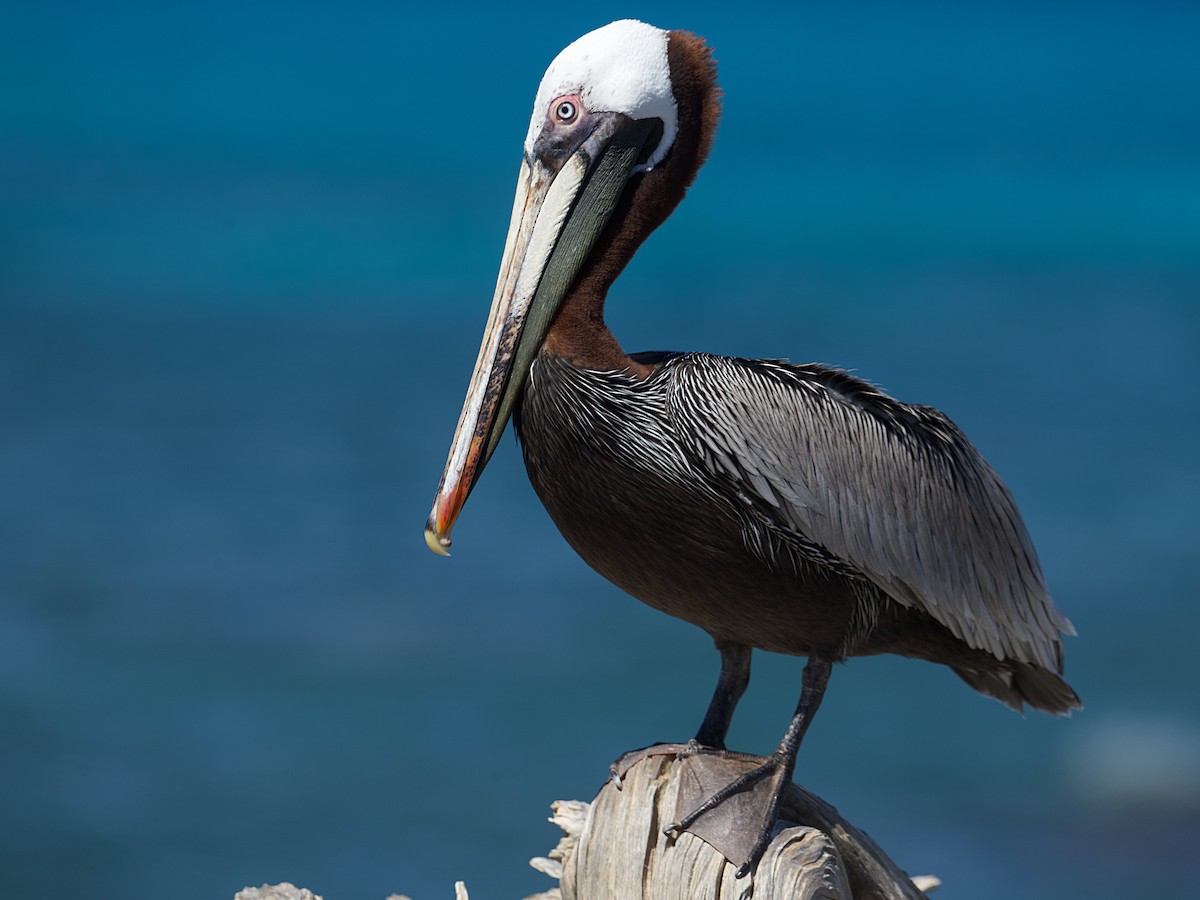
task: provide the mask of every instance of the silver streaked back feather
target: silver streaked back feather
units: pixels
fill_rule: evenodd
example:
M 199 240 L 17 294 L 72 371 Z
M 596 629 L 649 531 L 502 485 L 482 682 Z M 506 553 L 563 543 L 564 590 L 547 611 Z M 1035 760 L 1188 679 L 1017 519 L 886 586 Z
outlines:
M 1075 633 L 1048 595 L 1036 554 L 1010 493 L 997 475 L 948 417 L 931 408 L 903 404 L 848 374 L 828 367 L 688 354 L 670 360 L 669 418 L 697 464 L 712 477 L 770 514 L 774 521 L 846 561 L 898 603 L 926 611 L 964 641 L 1001 659 L 1010 658 L 1061 671 L 1060 633 Z

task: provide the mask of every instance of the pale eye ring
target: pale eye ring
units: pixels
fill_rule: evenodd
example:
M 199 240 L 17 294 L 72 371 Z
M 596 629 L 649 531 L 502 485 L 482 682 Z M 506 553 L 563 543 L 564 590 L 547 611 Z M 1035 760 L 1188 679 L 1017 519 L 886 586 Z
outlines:
M 572 99 L 566 98 L 562 98 L 554 103 L 553 110 L 553 116 L 559 123 L 566 124 L 572 123 L 578 117 L 578 108 L 576 103 Z

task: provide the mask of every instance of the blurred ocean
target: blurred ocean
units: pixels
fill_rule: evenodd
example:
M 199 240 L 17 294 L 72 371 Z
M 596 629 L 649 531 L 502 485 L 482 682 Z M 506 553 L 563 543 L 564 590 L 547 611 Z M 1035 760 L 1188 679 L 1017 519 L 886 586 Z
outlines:
M 713 156 L 688 199 L 621 278 L 609 303 L 612 329 L 629 349 L 697 349 L 845 365 L 904 399 L 946 409 L 1009 482 L 1025 515 L 1056 598 L 1081 634 L 1067 645 L 1067 674 L 1088 707 L 1070 720 L 1017 716 L 937 667 L 900 659 L 854 660 L 837 671 L 796 775 L 868 831 L 909 871 L 940 874 L 946 898 L 1200 897 L 1200 677 L 1194 643 L 1200 635 L 1200 406 L 1200 5 L 1184 3 L 805 3 L 788 12 L 711 2 L 555 7 L 246 0 L 198 4 L 17 2 L 0 30 L 0 896 L 227 898 L 244 885 L 288 879 L 333 899 L 448 896 L 458 878 L 479 898 L 517 898 L 551 885 L 525 863 L 558 840 L 544 819 L 554 798 L 591 797 L 621 750 L 694 733 L 716 677 L 717 657 L 704 633 L 640 606 L 587 569 L 558 536 L 528 485 L 514 443 L 506 439 L 462 517 L 452 561 L 430 555 L 421 536 L 491 298 L 530 103 L 544 66 L 572 38 L 626 14 L 707 35 L 720 61 L 727 108 Z M 758 753 L 773 748 L 796 701 L 802 661 L 760 655 L 731 742 Z

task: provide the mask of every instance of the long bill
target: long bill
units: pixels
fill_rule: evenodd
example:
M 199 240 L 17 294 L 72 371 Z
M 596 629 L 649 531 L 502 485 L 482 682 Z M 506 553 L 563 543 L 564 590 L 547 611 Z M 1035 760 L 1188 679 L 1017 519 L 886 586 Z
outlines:
M 489 318 L 450 450 L 425 531 L 426 543 L 435 554 L 448 555 L 450 532 L 468 496 L 495 449 L 524 386 L 530 366 L 564 297 L 614 210 L 629 175 L 644 155 L 644 146 L 653 130 L 652 121 L 625 121 L 602 146 L 593 147 L 590 140 L 573 153 L 556 172 L 537 159 L 522 161 L 513 210 Z

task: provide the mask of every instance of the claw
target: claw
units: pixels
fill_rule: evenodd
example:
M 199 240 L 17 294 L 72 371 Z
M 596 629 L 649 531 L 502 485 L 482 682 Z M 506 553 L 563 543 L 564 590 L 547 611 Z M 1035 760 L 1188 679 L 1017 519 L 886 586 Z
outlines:
M 690 744 L 668 743 L 652 744 L 648 747 L 626 752 L 609 766 L 610 776 L 616 787 L 620 789 L 625 775 L 632 767 L 645 758 L 656 756 L 674 756 L 681 759 L 687 752 Z

